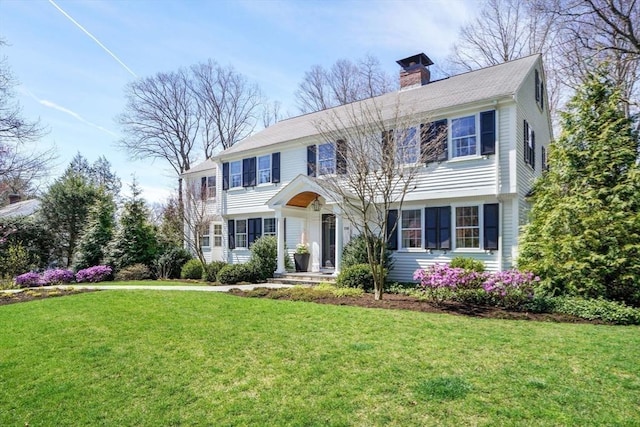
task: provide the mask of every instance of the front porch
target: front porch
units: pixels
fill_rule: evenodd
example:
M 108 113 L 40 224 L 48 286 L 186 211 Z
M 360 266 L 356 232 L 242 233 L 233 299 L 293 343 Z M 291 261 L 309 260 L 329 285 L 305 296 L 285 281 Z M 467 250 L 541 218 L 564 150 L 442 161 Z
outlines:
M 286 242 L 305 245 L 309 251 L 309 260 L 305 273 L 311 273 L 318 274 L 324 277 L 338 276 L 341 266 L 341 257 L 344 244 L 350 237 L 350 227 L 344 224 L 343 213 L 337 200 L 332 199 L 316 179 L 305 176 L 299 175 L 268 201 L 268 206 L 275 211 L 277 234 L 278 263 L 276 274 L 281 277 L 286 274 L 285 263 L 286 250 L 296 248 L 287 248 Z M 290 223 L 295 220 L 297 227 L 284 227 L 288 218 Z M 291 231 L 297 234 L 292 236 Z M 288 234 L 285 242 L 285 233 Z

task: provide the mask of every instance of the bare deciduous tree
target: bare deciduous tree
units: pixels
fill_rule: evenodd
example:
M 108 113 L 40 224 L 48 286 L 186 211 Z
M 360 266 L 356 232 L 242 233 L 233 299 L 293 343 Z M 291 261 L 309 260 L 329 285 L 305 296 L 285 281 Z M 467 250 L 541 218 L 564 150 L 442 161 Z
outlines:
M 20 104 L 16 101 L 13 89 L 17 84 L 6 57 L 2 56 L 0 60 L 0 200 L 4 201 L 9 193 L 23 194 L 33 190 L 35 185 L 38 180 L 48 175 L 49 168 L 56 155 L 54 147 L 44 151 L 39 151 L 30 145 L 46 134 L 39 121 L 30 121 L 24 118 Z M 0 47 L 6 44 L 4 40 L 0 38 Z
M 200 127 L 200 112 L 192 95 L 189 85 L 189 77 L 186 70 L 182 69 L 176 72 L 159 73 L 154 76 L 140 79 L 129 84 L 126 90 L 127 103 L 125 112 L 118 116 L 117 120 L 123 128 L 126 137 L 119 141 L 119 145 L 137 159 L 154 158 L 166 160 L 178 176 L 179 203 L 182 207 L 182 181 L 181 174 L 190 169 L 195 156 L 194 148 Z
M 214 218 L 213 203 L 209 200 L 208 187 L 202 187 L 197 181 L 191 181 L 187 186 L 185 192 L 185 208 L 186 212 L 184 223 L 184 240 L 187 244 L 187 248 L 191 253 L 196 255 L 204 268 L 206 268 L 206 261 L 203 250 L 203 235 L 209 235 L 209 239 L 211 239 L 209 227 Z
M 332 110 L 322 119 L 314 123 L 323 141 L 333 141 L 337 156 L 336 168 L 343 168 L 338 173 L 324 175 L 321 179 L 322 185 L 340 205 L 343 217 L 364 236 L 367 243 L 367 255 L 374 279 L 375 299 L 382 299 L 385 273 L 382 263 L 389 233 L 395 230 L 396 224 L 389 224 L 388 213 L 392 208 L 401 212 L 406 195 L 415 188 L 415 181 L 427 158 L 435 158 L 443 145 L 444 132 L 430 125 L 428 118 L 418 116 L 402 109 L 398 101 L 393 105 L 380 105 L 374 98 L 366 101 L 351 104 L 338 111 Z
M 226 149 L 247 136 L 254 130 L 260 111 L 260 107 L 262 102 L 259 88 L 254 84 L 249 83 L 245 77 L 237 72 L 231 67 L 222 67 L 210 59 L 209 61 L 191 66 L 192 77 L 190 87 L 202 120 L 203 146 L 206 158 L 211 157 L 218 148 Z
M 302 113 L 314 112 L 384 94 L 396 88 L 395 80 L 382 70 L 378 59 L 369 54 L 355 63 L 347 59 L 341 59 L 335 62 L 329 70 L 315 64 L 310 70 L 306 72 L 302 82 L 298 86 L 296 93 L 298 107 Z

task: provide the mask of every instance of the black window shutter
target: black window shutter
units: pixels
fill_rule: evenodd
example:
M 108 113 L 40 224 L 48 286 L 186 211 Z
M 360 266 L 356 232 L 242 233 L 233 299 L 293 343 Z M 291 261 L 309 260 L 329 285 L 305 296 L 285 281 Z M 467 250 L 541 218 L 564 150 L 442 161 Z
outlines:
M 307 147 L 307 175 L 310 176 L 315 177 L 316 175 L 316 147 L 315 145 L 311 145 Z
M 391 164 L 388 162 L 393 161 L 394 157 L 392 140 L 393 136 L 393 130 L 386 131 L 382 131 L 381 134 L 382 151 L 381 153 L 383 165 Z
M 439 249 L 446 250 L 451 250 L 451 206 L 446 206 L 444 207 L 438 207 L 438 226 L 439 224 L 438 237 Z
M 274 183 L 279 183 L 280 181 L 280 152 L 277 152 L 272 154 L 272 161 L 271 182 Z
M 481 155 L 495 154 L 495 110 L 480 112 L 480 121 L 481 143 Z
M 425 225 L 426 245 L 426 249 L 439 249 L 438 240 L 438 207 L 429 207 L 425 209 Z
M 421 132 L 421 150 L 425 158 L 426 164 L 437 161 L 443 161 L 448 159 L 448 148 L 447 119 L 443 119 L 431 123 L 426 127 L 426 131 Z M 421 129 L 424 129 L 424 125 L 421 125 Z M 439 145 L 436 147 L 432 146 L 435 144 Z
M 528 123 L 525 119 L 524 122 L 524 127 L 523 125 L 524 130 L 523 137 L 524 153 L 524 157 L 525 163 L 529 164 L 530 162 L 529 140 L 529 130 Z
M 539 102 L 541 98 L 540 89 L 540 79 L 538 70 L 536 68 L 535 73 L 535 98 L 537 102 Z
M 235 249 L 235 221 L 233 220 L 228 220 L 228 248 L 231 249 Z
M 207 196 L 207 177 L 202 177 L 201 180 L 200 195 L 201 199 L 205 199 Z
M 336 143 L 336 174 L 346 174 L 347 170 L 347 146 L 345 140 L 337 140 Z
M 229 187 L 229 164 L 230 163 L 226 162 L 222 164 L 223 168 L 223 176 L 222 189 L 226 191 Z
M 544 84 L 542 83 L 540 83 L 540 106 L 543 111 L 544 109 Z
M 484 250 L 498 250 L 499 222 L 499 204 L 484 204 Z
M 398 250 L 398 229 L 397 231 L 398 210 L 394 209 L 387 212 L 387 245 L 390 250 Z
M 252 218 L 248 220 L 248 245 L 250 245 L 262 235 L 262 218 Z
M 251 187 L 256 185 L 256 157 L 249 158 L 243 159 L 242 172 L 243 170 L 243 187 Z

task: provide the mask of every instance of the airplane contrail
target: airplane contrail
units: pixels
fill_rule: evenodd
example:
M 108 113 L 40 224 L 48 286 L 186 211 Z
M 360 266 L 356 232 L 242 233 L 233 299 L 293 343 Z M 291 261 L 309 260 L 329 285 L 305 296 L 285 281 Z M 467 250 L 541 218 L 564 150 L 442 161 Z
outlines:
M 55 3 L 53 0 L 49 0 L 49 4 L 50 3 L 67 18 L 95 42 L 114 59 L 123 67 L 133 76 L 137 78 L 137 75 L 122 61 L 111 51 L 79 23 L 75 20 Z

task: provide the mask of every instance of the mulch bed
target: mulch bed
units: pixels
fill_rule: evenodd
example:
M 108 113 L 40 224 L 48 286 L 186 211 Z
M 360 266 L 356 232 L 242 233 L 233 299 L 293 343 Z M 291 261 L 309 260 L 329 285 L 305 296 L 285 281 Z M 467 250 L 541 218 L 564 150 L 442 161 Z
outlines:
M 445 302 L 438 305 L 409 296 L 394 294 L 384 294 L 382 300 L 375 301 L 373 294 L 367 293 L 360 297 L 329 297 L 323 296 L 313 299 L 312 302 L 323 304 L 328 304 L 348 306 L 355 306 L 368 308 L 395 309 L 444 314 L 460 315 L 483 318 L 542 321 L 553 322 L 604 324 L 600 321 L 591 321 L 573 316 L 561 314 L 518 312 L 490 306 L 483 306 L 453 302 Z M 289 296 L 283 295 L 276 289 L 264 290 L 258 295 L 249 291 L 243 291 L 236 288 L 228 291 L 236 296 L 247 297 L 270 298 L 285 300 L 292 300 Z
M 88 292 L 93 292 L 97 290 L 83 288 L 75 289 L 53 289 L 31 288 L 21 290 L 20 292 L 4 292 L 0 289 L 0 306 L 10 304 L 30 301 L 47 298 L 64 296 Z

